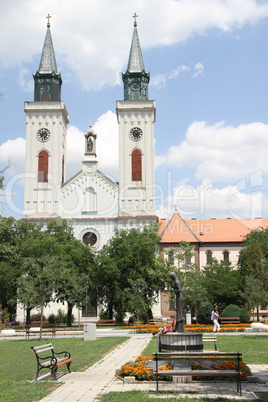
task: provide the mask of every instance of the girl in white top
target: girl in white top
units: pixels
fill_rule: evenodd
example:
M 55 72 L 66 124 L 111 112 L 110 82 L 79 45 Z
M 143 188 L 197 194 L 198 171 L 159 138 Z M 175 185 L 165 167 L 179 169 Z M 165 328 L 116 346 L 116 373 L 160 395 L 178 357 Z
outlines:
M 214 328 L 213 331 L 215 334 L 217 329 L 217 332 L 220 332 L 220 326 L 218 321 L 219 315 L 217 308 L 214 308 L 214 310 L 212 312 L 211 318 L 214 324 Z

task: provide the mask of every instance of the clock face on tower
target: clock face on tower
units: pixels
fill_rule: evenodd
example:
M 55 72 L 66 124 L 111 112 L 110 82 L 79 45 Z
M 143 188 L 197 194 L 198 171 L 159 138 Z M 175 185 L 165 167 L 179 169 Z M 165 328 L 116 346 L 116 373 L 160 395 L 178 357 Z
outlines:
M 130 130 L 130 136 L 133 140 L 137 140 L 141 139 L 143 134 L 142 130 L 139 127 L 135 127 Z
M 47 141 L 49 139 L 50 135 L 50 131 L 46 128 L 42 128 L 38 130 L 37 136 L 39 140 L 43 141 Z

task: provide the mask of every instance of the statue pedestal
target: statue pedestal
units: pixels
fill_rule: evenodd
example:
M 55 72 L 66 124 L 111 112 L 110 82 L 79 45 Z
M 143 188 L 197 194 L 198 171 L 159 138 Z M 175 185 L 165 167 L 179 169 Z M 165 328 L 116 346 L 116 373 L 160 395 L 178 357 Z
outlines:
M 174 333 L 159 334 L 157 342 L 158 352 L 165 352 L 170 353 L 174 352 L 176 353 L 199 352 L 203 351 L 202 333 Z M 189 370 L 191 369 L 191 361 L 183 361 L 181 362 L 174 362 L 173 368 Z M 181 383 L 192 382 L 192 377 L 177 377 L 173 376 L 173 382 Z

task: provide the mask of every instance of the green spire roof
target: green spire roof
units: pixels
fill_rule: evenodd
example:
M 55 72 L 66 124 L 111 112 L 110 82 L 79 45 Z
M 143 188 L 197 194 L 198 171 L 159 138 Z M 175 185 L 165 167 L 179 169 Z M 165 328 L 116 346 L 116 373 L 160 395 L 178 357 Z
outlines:
M 57 68 L 55 55 L 53 45 L 52 38 L 50 30 L 50 24 L 48 21 L 47 26 L 47 30 L 45 39 L 42 51 L 38 72 L 43 73 L 55 72 L 57 75 Z
M 41 55 L 39 66 L 37 72 L 33 75 L 35 84 L 34 93 L 34 101 L 61 101 L 61 87 L 62 83 L 61 74 L 57 70 L 56 60 L 53 45 L 52 38 L 50 30 L 50 24 L 48 21 L 47 25 L 47 29 L 44 43 Z M 52 18 L 49 14 L 46 18 Z
M 132 72 L 138 72 L 145 71 L 145 69 L 143 60 L 142 53 L 139 40 L 137 28 L 137 24 L 135 21 L 134 26 L 132 40 L 129 57 L 127 69 L 127 71 Z
M 129 57 L 127 69 L 125 73 L 122 73 L 122 77 L 124 85 L 124 100 L 148 100 L 148 88 L 150 77 L 150 73 L 145 71 L 141 48 L 138 35 L 136 19 L 137 16 L 135 12 L 134 19 L 135 17 L 134 27 Z

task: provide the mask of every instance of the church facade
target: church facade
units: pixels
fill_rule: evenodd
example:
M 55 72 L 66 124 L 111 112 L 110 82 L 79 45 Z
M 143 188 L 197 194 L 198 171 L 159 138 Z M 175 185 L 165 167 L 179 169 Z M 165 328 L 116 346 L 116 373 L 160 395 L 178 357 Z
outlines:
M 127 69 L 123 74 L 124 92 L 124 99 L 116 103 L 119 137 L 119 184 L 114 182 L 98 169 L 97 152 L 97 135 L 91 126 L 85 134 L 85 147 L 81 170 L 66 182 L 65 177 L 67 128 L 69 117 L 64 103 L 61 99 L 62 76 L 58 73 L 49 22 L 47 26 L 47 30 L 38 70 L 34 76 L 34 102 L 25 102 L 24 108 L 26 115 L 26 152 L 24 214 L 24 219 L 43 223 L 58 216 L 70 221 L 74 228 L 75 236 L 86 244 L 98 248 L 103 246 L 112 236 L 116 228 L 138 227 L 156 221 L 154 187 L 154 140 L 155 102 L 148 99 L 148 90 L 150 75 L 145 69 L 137 29 L 137 24 L 135 21 Z
M 67 128 L 69 117 L 66 107 L 61 98 L 62 75 L 58 72 L 49 21 L 47 28 L 39 66 L 34 78 L 34 102 L 25 102 L 24 109 L 26 116 L 26 161 L 25 170 L 24 219 L 43 224 L 57 217 L 65 219 L 73 226 L 75 237 L 94 249 L 100 249 L 115 234 L 115 230 L 142 226 L 158 221 L 155 212 L 154 145 L 155 101 L 147 99 L 150 75 L 145 69 L 137 28 L 135 20 L 127 68 L 122 75 L 124 87 L 124 99 L 116 102 L 119 142 L 119 183 L 113 181 L 98 169 L 97 152 L 97 135 L 91 125 L 84 135 L 84 155 L 80 171 L 66 181 L 65 177 Z M 58 310 L 59 304 L 46 308 L 45 315 Z M 18 307 L 17 320 L 23 321 L 23 311 Z M 78 312 L 74 308 L 74 313 L 76 320 Z

